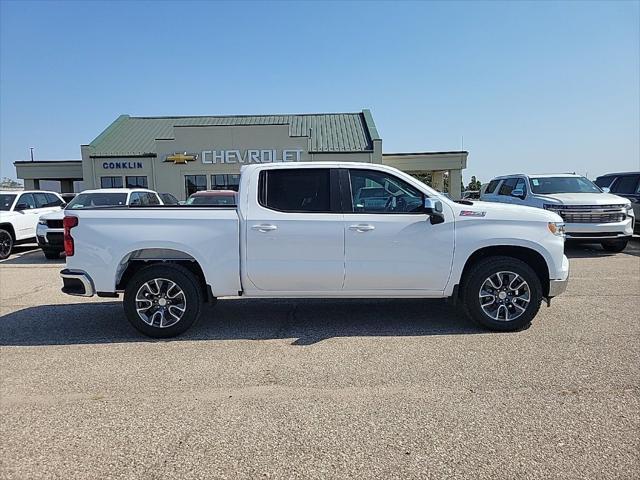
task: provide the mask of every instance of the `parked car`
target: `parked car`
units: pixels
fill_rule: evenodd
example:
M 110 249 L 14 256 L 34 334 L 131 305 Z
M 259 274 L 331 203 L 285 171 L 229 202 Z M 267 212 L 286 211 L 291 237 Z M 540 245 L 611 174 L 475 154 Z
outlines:
M 601 176 L 596 179 L 595 183 L 603 190 L 628 199 L 631 203 L 632 208 L 635 216 L 635 223 L 634 230 L 636 233 L 640 232 L 640 223 L 638 219 L 640 216 L 640 172 L 628 172 L 624 173 L 612 173 Z
M 179 201 L 175 196 L 170 193 L 160 193 L 157 195 L 159 195 L 164 205 L 179 205 Z
M 112 189 L 85 190 L 77 195 L 64 208 L 71 210 L 79 209 L 133 205 L 141 206 L 156 205 L 163 205 L 162 201 L 155 191 L 144 189 L 127 189 L 118 188 Z M 47 259 L 57 259 L 64 250 L 63 239 L 63 220 L 65 213 L 60 211 L 41 216 L 38 222 L 36 234 L 37 241 Z
M 210 206 L 231 205 L 236 205 L 237 201 L 237 192 L 230 190 L 206 190 L 196 192 L 189 196 L 185 204 L 188 205 L 206 205 Z
M 570 265 L 565 255 L 562 217 L 547 210 L 488 203 L 458 204 L 409 175 L 388 166 L 367 163 L 313 162 L 246 165 L 241 172 L 238 206 L 199 208 L 83 209 L 65 211 L 64 228 L 67 268 L 61 271 L 64 292 L 71 295 L 113 297 L 123 292 L 126 316 L 134 327 L 152 337 L 170 337 L 185 331 L 199 318 L 203 300 L 226 296 L 261 297 L 342 297 L 449 298 L 460 303 L 473 319 L 488 328 L 505 331 L 519 329 L 534 319 L 543 298 L 549 299 L 565 291 Z M 385 205 L 360 203 L 363 188 L 378 187 L 386 194 Z
M 600 243 L 605 250 L 613 252 L 623 251 L 632 235 L 635 216 L 629 200 L 603 191 L 587 178 L 574 174 L 562 174 L 528 175 L 518 174 L 498 177 L 493 179 L 481 196 L 481 200 L 542 208 L 559 214 L 565 222 L 566 239 L 573 242 Z
M 61 210 L 64 201 L 57 192 L 43 191 L 17 191 L 1 190 L 0 195 L 0 259 L 5 259 L 10 255 L 13 248 L 16 244 L 35 242 L 36 228 L 40 215 Z

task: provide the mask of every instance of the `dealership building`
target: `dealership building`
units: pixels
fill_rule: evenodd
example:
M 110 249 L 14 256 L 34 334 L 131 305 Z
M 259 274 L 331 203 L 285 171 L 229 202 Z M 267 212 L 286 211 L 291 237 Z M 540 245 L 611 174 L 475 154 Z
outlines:
M 369 110 L 353 113 L 332 113 L 287 115 L 136 117 L 121 115 L 89 144 L 81 146 L 82 160 L 46 161 L 15 161 L 17 175 L 28 189 L 39 188 L 42 180 L 59 180 L 62 193 L 95 188 L 130 187 L 145 187 L 161 192 L 169 192 L 181 200 L 197 190 L 214 189 L 237 189 L 240 170 L 243 165 L 255 163 L 321 161 L 341 161 L 364 162 L 390 165 L 411 174 L 432 174 L 432 186 L 443 191 L 446 172 L 449 180 L 451 198 L 459 198 L 462 172 L 467 162 L 467 151 L 383 154 L 382 141 Z

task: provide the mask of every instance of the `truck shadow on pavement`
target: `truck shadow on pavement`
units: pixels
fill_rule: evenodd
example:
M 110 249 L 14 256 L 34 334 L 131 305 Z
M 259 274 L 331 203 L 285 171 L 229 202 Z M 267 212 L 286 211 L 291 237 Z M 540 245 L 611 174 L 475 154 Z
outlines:
M 151 339 L 140 334 L 131 327 L 125 317 L 121 302 L 46 305 L 22 309 L 0 317 L 0 346 L 65 345 L 107 343 L 211 340 L 259 340 L 292 339 L 292 345 L 310 345 L 334 337 L 447 335 L 489 333 L 474 324 L 455 308 L 442 300 L 398 299 L 353 300 L 349 299 L 328 300 L 308 299 L 285 300 L 247 299 L 221 299 L 215 307 L 205 306 L 199 323 L 179 337 L 165 340 Z
M 568 258 L 589 258 L 612 257 L 618 255 L 628 255 L 640 257 L 640 237 L 636 236 L 628 243 L 626 248 L 620 253 L 609 252 L 605 250 L 598 244 L 565 244 L 565 253 Z

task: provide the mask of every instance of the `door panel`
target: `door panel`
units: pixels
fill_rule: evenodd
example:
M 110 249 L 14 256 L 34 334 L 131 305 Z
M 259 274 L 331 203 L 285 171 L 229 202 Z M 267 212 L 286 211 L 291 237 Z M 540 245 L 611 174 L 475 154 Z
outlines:
M 406 182 L 387 173 L 362 169 L 349 169 L 350 175 L 343 176 L 342 187 L 348 194 L 343 194 L 343 202 L 350 202 L 351 213 L 345 213 L 345 276 L 344 291 L 407 290 L 439 291 L 444 289 L 449 279 L 454 246 L 454 229 L 453 212 L 444 204 L 445 223 L 432 224 L 428 215 L 421 213 L 424 195 L 421 191 Z
M 340 212 L 337 182 L 337 171 L 325 168 L 263 170 L 258 186 L 259 198 L 250 202 L 246 222 L 246 275 L 257 289 L 265 291 L 310 292 L 340 291 L 344 280 L 344 215 Z
M 29 208 L 18 212 L 19 215 L 15 221 L 16 229 L 16 235 L 17 239 L 23 239 L 35 237 L 37 224 L 40 214 L 40 209 L 38 209 L 33 195 L 29 193 L 30 194 L 21 194 L 15 205 L 23 203 L 29 206 Z
M 447 214 L 448 219 L 445 223 L 432 225 L 427 215 L 345 214 L 345 290 L 421 289 L 426 290 L 443 290 L 448 280 L 452 261 L 454 234 L 451 213 Z M 355 225 L 366 225 L 373 228 L 365 231 L 349 228 Z
M 247 222 L 247 274 L 253 284 L 260 290 L 273 291 L 337 291 L 341 289 L 344 275 L 344 251 L 343 214 L 316 214 L 311 220 L 307 214 L 271 212 L 265 209 L 262 215 L 253 215 Z

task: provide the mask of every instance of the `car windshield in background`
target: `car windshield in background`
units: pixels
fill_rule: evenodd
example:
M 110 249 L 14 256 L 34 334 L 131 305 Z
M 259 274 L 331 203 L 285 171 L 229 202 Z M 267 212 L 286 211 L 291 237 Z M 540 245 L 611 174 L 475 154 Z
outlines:
M 16 195 L 10 194 L 0 194 L 0 210 L 3 211 L 9 211 L 16 197 Z
M 530 179 L 530 183 L 531 191 L 535 194 L 549 194 L 572 193 L 601 193 L 601 190 L 593 183 L 589 180 L 583 177 L 540 177 Z
M 186 203 L 188 205 L 229 205 L 233 206 L 236 205 L 235 196 L 229 195 L 210 196 L 208 195 L 201 195 L 197 196 L 193 196 L 188 199 Z
M 81 193 L 74 198 L 67 206 L 66 209 L 78 209 L 99 207 L 118 206 L 122 206 L 126 205 L 127 197 L 127 193 Z

